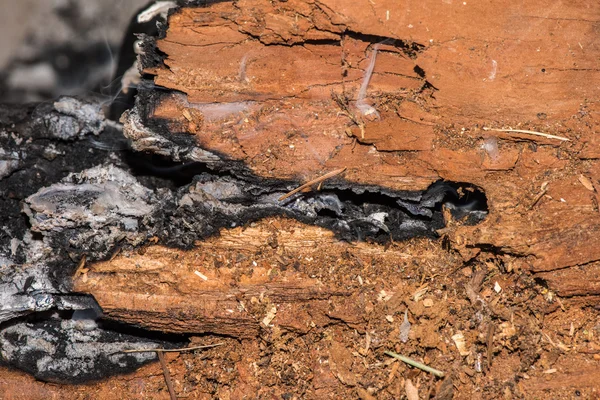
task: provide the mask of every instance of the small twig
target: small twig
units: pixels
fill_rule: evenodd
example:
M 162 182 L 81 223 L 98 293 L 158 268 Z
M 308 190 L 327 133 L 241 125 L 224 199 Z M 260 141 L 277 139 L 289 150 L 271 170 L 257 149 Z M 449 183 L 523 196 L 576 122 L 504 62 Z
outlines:
M 554 139 L 564 141 L 570 141 L 570 139 L 565 137 L 548 134 L 540 132 L 527 130 L 511 129 L 500 129 L 484 127 L 483 130 L 490 131 L 513 133 L 521 133 L 544 137 L 550 139 Z
M 84 268 L 86 264 L 86 254 L 83 254 L 83 255 L 80 260 L 77 266 L 76 270 L 78 270 Z
M 547 190 L 549 182 L 544 182 L 541 186 L 541 191 L 538 193 L 529 207 L 529 210 L 532 210 L 539 201 L 547 192 Z
M 121 251 L 122 249 L 121 245 L 118 245 L 115 249 L 111 255 L 109 259 L 109 261 L 113 261 Z
M 405 356 L 389 351 L 385 351 L 385 354 L 395 358 L 404 362 L 414 367 L 418 368 L 422 370 L 430 373 L 438 377 L 444 377 L 445 373 L 444 372 L 428 366 Z
M 293 190 L 280 197 L 277 201 L 282 201 L 299 192 L 316 184 L 324 181 L 345 171 L 346 167 L 339 169 L 325 174 L 304 184 Z
M 168 388 L 171 400 L 176 400 L 177 398 L 176 394 L 175 393 L 169 372 L 162 352 L 157 352 L 158 356 L 163 372 L 163 373 L 167 387 Z
M 137 349 L 124 350 L 120 352 L 127 353 L 151 352 L 161 353 L 168 352 L 177 352 L 190 351 L 215 347 L 223 345 L 224 343 L 215 344 L 199 346 L 183 348 L 169 349 L 159 348 Z

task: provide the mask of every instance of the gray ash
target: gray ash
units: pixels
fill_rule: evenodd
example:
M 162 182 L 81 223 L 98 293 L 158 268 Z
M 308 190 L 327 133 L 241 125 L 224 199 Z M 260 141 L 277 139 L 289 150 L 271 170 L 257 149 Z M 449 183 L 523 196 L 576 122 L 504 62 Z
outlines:
M 0 331 L 0 352 L 3 362 L 29 372 L 38 379 L 50 382 L 63 383 L 80 383 L 104 378 L 108 376 L 132 371 L 144 364 L 157 359 L 156 352 L 123 353 L 123 350 L 134 349 L 160 348 L 164 346 L 172 346 L 172 344 L 127 334 L 102 329 L 93 319 L 61 319 L 56 314 L 55 318 L 30 322 L 22 321 L 11 324 Z

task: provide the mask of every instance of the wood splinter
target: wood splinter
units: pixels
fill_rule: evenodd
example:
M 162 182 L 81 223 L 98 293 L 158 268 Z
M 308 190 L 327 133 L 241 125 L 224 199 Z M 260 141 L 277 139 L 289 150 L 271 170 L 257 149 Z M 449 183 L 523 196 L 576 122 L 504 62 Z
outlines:
M 176 400 L 177 398 L 176 394 L 175 393 L 172 381 L 162 352 L 158 352 L 157 354 L 163 371 L 164 379 L 165 377 L 165 382 L 167 386 L 171 400 Z
M 510 133 L 521 133 L 526 134 L 543 137 L 550 139 L 554 139 L 562 141 L 570 141 L 570 139 L 565 137 L 554 135 L 548 134 L 541 132 L 533 131 L 529 130 L 513 129 L 499 129 L 484 127 L 483 130 L 488 131 L 492 131 Z
M 532 210 L 539 201 L 547 192 L 549 182 L 543 182 L 541 186 L 541 190 L 536 196 L 531 204 L 528 209 L 531 210 Z
M 308 182 L 289 192 L 281 196 L 277 201 L 282 201 L 297 193 L 318 183 L 320 184 L 324 181 L 345 171 L 347 167 L 343 167 L 345 168 L 338 169 L 325 174 Z

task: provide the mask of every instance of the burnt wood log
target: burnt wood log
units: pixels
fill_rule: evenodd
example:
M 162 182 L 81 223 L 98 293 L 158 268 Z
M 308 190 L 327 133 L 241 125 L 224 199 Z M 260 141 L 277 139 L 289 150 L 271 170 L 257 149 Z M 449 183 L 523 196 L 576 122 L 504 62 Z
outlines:
M 564 327 L 545 327 L 543 316 L 567 305 L 579 311 L 598 302 L 597 262 L 600 258 L 598 189 L 597 86 L 588 84 L 597 78 L 595 32 L 600 6 L 563 5 L 556 12 L 546 0 L 524 5 L 420 2 L 405 12 L 389 1 L 367 2 L 242 0 L 233 2 L 190 2 L 172 11 L 158 37 L 143 36 L 139 61 L 142 77 L 134 107 L 121 115 L 122 128 L 106 122 L 95 105 L 69 98 L 36 108 L 6 109 L 0 177 L 7 211 L 1 215 L 10 233 L 0 232 L 3 249 L 0 347 L 4 361 L 46 380 L 65 381 L 73 370 L 52 373 L 32 362 L 33 346 L 20 353 L 5 350 L 27 339 L 33 330 L 67 332 L 59 321 L 73 321 L 68 313 L 101 309 L 103 325 L 92 327 L 131 347 L 136 337 L 120 337 L 113 324 L 145 334 L 135 346 L 173 346 L 176 340 L 167 335 L 220 335 L 238 340 L 229 348 L 248 349 L 247 357 L 233 362 L 240 372 L 266 354 L 257 343 L 276 343 L 282 337 L 318 336 L 325 343 L 296 356 L 314 368 L 308 395 L 325 396 L 330 388 L 342 388 L 345 397 L 368 394 L 360 377 L 372 373 L 367 363 L 346 361 L 346 344 L 364 340 L 354 353 L 381 364 L 383 350 L 403 346 L 450 369 L 462 356 L 474 369 L 476 352 L 491 366 L 495 343 L 520 349 L 522 372 L 539 358 L 542 327 L 558 335 Z M 58 309 L 61 318 L 39 328 L 26 315 Z M 447 348 L 458 331 L 473 349 Z M 581 353 L 597 351 L 591 340 L 568 347 Z M 244 384 L 259 393 L 265 382 L 245 376 Z M 110 367 L 95 374 L 85 371 L 80 380 L 110 375 Z M 149 359 L 125 359 L 125 372 Z M 541 392 L 543 375 L 527 387 Z M 495 368 L 505 368 L 510 362 L 500 356 Z M 550 290 L 539 294 L 534 278 Z M 386 377 L 374 377 L 383 393 Z M 403 330 L 411 312 L 410 336 Z M 317 365 L 326 356 L 331 365 Z
M 198 8 L 184 8 L 172 14 L 165 37 L 148 43 L 142 61 L 144 73 L 154 75 L 154 84 L 174 90 L 168 93 L 151 87 L 142 92 L 134 109 L 123 117 L 125 131 L 135 149 L 162 154 L 182 161 L 206 163 L 207 167 L 238 174 L 243 170 L 265 180 L 265 190 L 273 190 L 272 179 L 297 181 L 285 185 L 287 190 L 333 170 L 346 168 L 342 178 L 336 177 L 338 188 L 371 188 L 375 191 L 422 191 L 438 180 L 469 183 L 484 191 L 490 215 L 478 226 L 450 227 L 443 232 L 468 261 L 482 251 L 519 256 L 533 273 L 572 268 L 598 260 L 598 177 L 596 121 L 598 89 L 585 83 L 595 78 L 595 46 L 582 42 L 564 58 L 558 45 L 549 45 L 541 52 L 542 38 L 519 43 L 534 28 L 542 35 L 552 35 L 559 28 L 555 19 L 538 15 L 536 10 L 545 9 L 543 0 L 529 9 L 514 9 L 505 5 L 465 7 L 455 14 L 456 31 L 445 24 L 430 29 L 425 21 L 441 7 L 426 2 L 411 8 L 410 18 L 398 23 L 399 11 L 384 2 L 372 7 L 322 2 L 284 2 L 239 1 L 233 6 L 226 2 Z M 592 25 L 565 19 L 560 25 L 561 35 L 577 35 L 590 41 Z M 482 31 L 460 22 L 480 18 L 487 29 Z M 561 15 L 578 14 L 579 7 L 563 10 Z M 512 26 L 506 37 L 497 33 L 505 26 Z M 554 290 L 561 291 L 559 280 L 551 280 Z M 589 16 L 592 21 L 597 10 L 587 9 Z M 337 186 L 326 181 L 323 190 Z

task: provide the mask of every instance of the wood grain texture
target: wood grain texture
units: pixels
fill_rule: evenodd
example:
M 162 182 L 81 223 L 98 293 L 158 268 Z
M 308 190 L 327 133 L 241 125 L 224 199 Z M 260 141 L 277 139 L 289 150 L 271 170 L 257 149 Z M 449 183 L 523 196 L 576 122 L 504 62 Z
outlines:
M 389 2 L 292 1 L 275 3 L 261 0 L 249 0 L 180 10 L 171 16 L 166 38 L 158 40 L 158 48 L 167 55 L 163 67 L 147 68 L 157 84 L 182 93 L 158 97 L 145 117 L 168 122 L 174 131 L 194 134 L 198 147 L 242 163 L 260 177 L 308 181 L 335 169 L 346 168 L 345 181 L 395 190 L 422 190 L 439 179 L 473 183 L 486 191 L 490 212 L 487 221 L 476 227 L 455 227 L 444 232 L 467 260 L 488 249 L 524 257 L 532 271 L 549 271 L 584 265 L 600 259 L 599 218 L 596 194 L 585 188 L 578 179 L 581 174 L 597 184 L 600 172 L 596 155 L 597 139 L 598 87 L 588 84 L 598 79 L 595 64 L 600 52 L 594 38 L 600 7 L 572 4 L 558 8 L 546 0 L 522 7 L 503 4 L 463 4 L 459 2 L 421 2 L 408 5 L 404 14 Z M 378 51 L 365 101 L 379 112 L 379 117 L 361 114 L 355 103 L 376 44 Z M 515 133 L 484 131 L 484 127 L 529 129 L 570 138 L 565 142 Z M 135 138 L 135 128 L 126 117 L 125 128 Z M 535 202 L 545 182 L 548 186 L 547 192 Z M 560 288 L 560 280 L 552 280 L 554 289 Z M 434 22 L 443 15 L 444 23 Z M 489 139 L 496 148 L 488 149 Z

